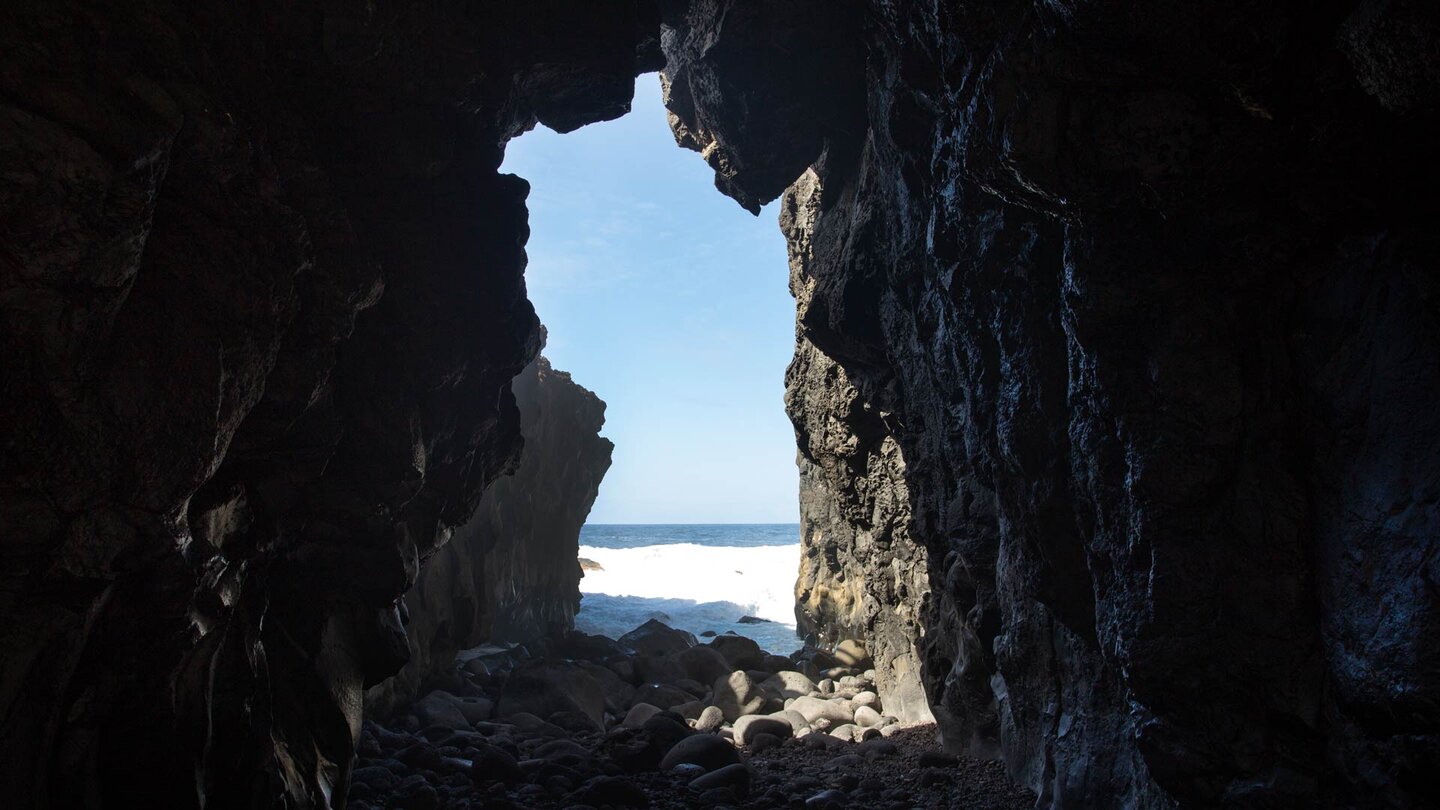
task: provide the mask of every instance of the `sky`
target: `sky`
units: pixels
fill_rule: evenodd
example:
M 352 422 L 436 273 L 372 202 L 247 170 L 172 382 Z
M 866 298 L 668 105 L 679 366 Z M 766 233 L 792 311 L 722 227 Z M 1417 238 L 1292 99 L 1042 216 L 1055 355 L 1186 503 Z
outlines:
M 544 355 L 607 403 L 605 435 L 616 444 L 611 465 L 589 518 L 590 523 L 793 523 L 799 519 L 794 433 L 783 411 L 783 376 L 794 346 L 794 303 L 788 292 L 786 251 L 773 202 L 756 218 L 714 189 L 712 173 L 699 154 L 677 147 L 667 125 L 657 74 L 639 76 L 632 113 L 616 121 L 597 123 L 563 136 L 541 127 L 510 142 L 502 169 L 531 183 L 527 283 L 530 298 L 550 335 Z

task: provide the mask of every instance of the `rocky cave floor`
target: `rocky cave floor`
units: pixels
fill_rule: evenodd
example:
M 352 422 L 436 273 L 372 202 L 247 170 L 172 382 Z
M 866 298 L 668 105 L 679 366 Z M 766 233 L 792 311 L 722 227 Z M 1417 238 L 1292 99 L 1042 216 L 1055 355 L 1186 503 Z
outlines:
M 699 645 L 691 635 L 653 620 L 617 641 L 578 633 L 527 647 L 487 648 L 465 661 L 452 681 L 387 720 L 364 723 L 348 806 L 360 809 L 690 807 L 818 808 L 1030 808 L 1035 796 L 1011 782 L 1000 763 L 957 757 L 941 750 L 934 724 L 907 724 L 883 712 L 865 650 L 847 641 L 831 653 L 810 649 L 791 656 L 767 655 L 750 639 L 728 634 Z

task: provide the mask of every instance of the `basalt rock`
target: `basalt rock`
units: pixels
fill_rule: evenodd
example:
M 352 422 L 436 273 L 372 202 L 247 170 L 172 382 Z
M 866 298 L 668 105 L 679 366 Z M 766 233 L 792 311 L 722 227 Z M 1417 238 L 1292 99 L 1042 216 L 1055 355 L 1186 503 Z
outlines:
M 383 715 L 412 701 L 428 683 L 455 678 L 455 653 L 488 640 L 524 641 L 559 636 L 572 629 L 580 598 L 578 586 L 581 574 L 576 558 L 579 533 L 610 463 L 612 443 L 598 434 L 603 425 L 605 403 L 540 356 L 516 377 L 511 387 L 519 412 L 523 449 L 517 470 L 490 485 L 475 513 L 424 566 L 406 598 L 410 660 L 399 674 L 367 693 L 367 708 Z
M 408 649 L 396 601 L 453 530 L 468 523 L 487 485 L 515 464 L 522 445 L 510 382 L 537 354 L 541 336 L 523 284 L 526 183 L 498 172 L 504 141 L 542 121 L 562 131 L 626 112 L 637 72 L 656 67 L 658 15 L 647 2 L 291 4 L 18 0 L 0 10 L 0 564 L 0 780 L 10 806 L 128 806 L 140 797 L 157 806 L 343 805 L 365 688 L 398 670 Z
M 778 195 L 773 173 L 795 175 L 783 205 L 800 331 L 786 399 L 801 442 L 807 539 L 799 613 L 818 632 L 856 632 L 884 659 L 867 594 L 900 593 L 890 560 L 908 560 L 903 540 L 923 550 L 929 587 L 910 587 L 898 604 L 919 626 L 923 683 L 950 746 L 1000 757 L 1051 806 L 1424 806 L 1438 799 L 1432 773 L 1440 753 L 1440 612 L 1435 536 L 1440 536 L 1440 317 L 1433 193 L 1437 11 L 1425 3 L 1369 2 L 1322 5 L 1158 2 L 825 3 L 826 22 L 791 41 L 780 89 L 717 58 L 769 46 L 731 21 L 736 7 L 784 29 L 799 3 L 778 10 L 716 0 L 667 19 L 668 95 L 678 141 L 703 151 L 720 188 L 750 210 Z

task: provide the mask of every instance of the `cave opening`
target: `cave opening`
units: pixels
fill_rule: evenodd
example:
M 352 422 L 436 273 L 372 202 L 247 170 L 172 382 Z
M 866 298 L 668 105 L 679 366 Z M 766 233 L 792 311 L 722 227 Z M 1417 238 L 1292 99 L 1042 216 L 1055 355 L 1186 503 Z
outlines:
M 784 411 L 784 381 L 794 342 L 794 305 L 787 286 L 786 248 L 773 203 L 755 217 L 715 191 L 709 169 L 678 146 L 668 123 L 658 73 L 638 76 L 632 110 L 624 116 L 561 135 L 542 126 L 509 142 L 501 171 L 514 173 L 530 183 L 527 290 L 546 332 L 546 361 L 604 400 L 605 433 L 615 448 L 579 542 L 584 574 L 577 629 L 618 638 L 653 617 L 702 638 L 728 632 L 756 639 L 769 652 L 788 654 L 797 648 L 793 594 L 799 559 L 794 433 Z

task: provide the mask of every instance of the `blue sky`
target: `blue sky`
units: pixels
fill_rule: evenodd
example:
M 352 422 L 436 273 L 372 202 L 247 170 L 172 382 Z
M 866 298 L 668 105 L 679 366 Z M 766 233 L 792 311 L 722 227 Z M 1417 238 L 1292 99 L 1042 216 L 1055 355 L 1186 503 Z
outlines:
M 590 125 L 565 136 L 540 127 L 509 143 L 503 169 L 531 182 L 527 282 L 530 297 L 550 335 L 545 355 L 608 403 L 604 434 L 615 443 L 614 460 L 589 519 L 593 523 L 699 523 L 796 522 L 798 514 L 794 435 L 783 411 L 783 375 L 793 348 L 794 305 L 787 288 L 786 253 L 774 203 L 755 218 L 713 188 L 712 173 L 698 154 L 676 146 L 667 124 L 656 74 L 638 77 L 633 112 L 619 120 Z

